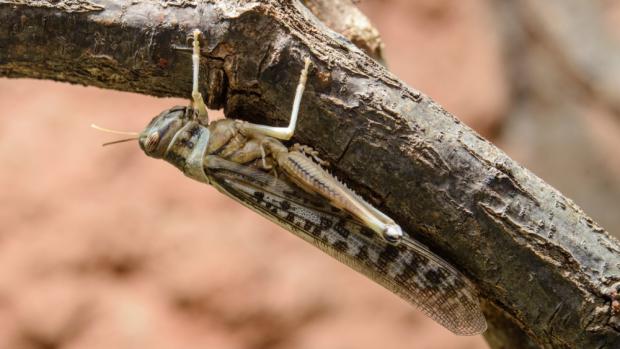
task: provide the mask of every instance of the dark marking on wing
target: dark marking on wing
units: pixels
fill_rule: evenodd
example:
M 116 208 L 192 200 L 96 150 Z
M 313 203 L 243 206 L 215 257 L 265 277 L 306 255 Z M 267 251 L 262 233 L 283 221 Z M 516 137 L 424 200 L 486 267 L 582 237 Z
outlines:
M 398 247 L 391 245 L 386 245 L 383 249 L 379 255 L 378 264 L 379 268 L 385 268 L 390 264 L 394 262 L 398 259 L 399 255 L 399 251 Z
M 343 220 L 339 220 L 333 227 L 333 229 L 340 235 L 344 238 L 346 238 L 349 236 L 350 232 L 346 227 L 344 222 Z
M 310 231 L 312 227 L 312 225 L 310 221 L 306 219 L 305 221 L 304 219 L 304 223 L 303 228 L 306 230 Z
M 331 228 L 333 224 L 332 220 L 326 217 L 322 216 L 320 218 L 320 226 L 322 229 L 326 229 Z
M 424 273 L 424 276 L 430 284 L 433 284 L 438 285 L 444 281 L 445 277 L 441 270 L 437 270 L 431 269 Z
M 290 212 L 288 212 L 285 218 L 285 220 L 289 222 L 290 223 L 294 223 L 294 217 L 295 217 L 294 213 Z
M 255 191 L 253 194 L 254 198 L 259 202 L 263 201 L 264 195 L 265 194 L 261 191 Z
M 280 206 L 282 210 L 288 211 L 290 208 L 290 203 L 287 201 L 285 200 L 281 202 L 281 206 Z
M 361 246 L 357 254 L 355 254 L 355 258 L 359 260 L 361 262 L 367 262 L 369 258 L 368 250 L 367 246 Z
M 413 255 L 411 259 L 405 264 L 405 267 L 402 272 L 396 276 L 401 282 L 406 283 L 414 277 L 418 275 L 421 265 L 422 267 L 422 262 L 421 258 L 416 257 L 418 256 Z
M 334 243 L 333 246 L 337 251 L 341 252 L 345 253 L 344 252 L 348 251 L 349 247 L 347 243 L 344 241 L 338 241 Z

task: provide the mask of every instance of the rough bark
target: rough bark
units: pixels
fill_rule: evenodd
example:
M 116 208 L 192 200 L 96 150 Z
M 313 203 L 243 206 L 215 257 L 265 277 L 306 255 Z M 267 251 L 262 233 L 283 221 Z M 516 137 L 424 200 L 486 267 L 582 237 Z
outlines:
M 527 337 L 533 348 L 616 348 L 620 346 L 620 306 L 614 289 L 620 285 L 620 244 L 569 200 L 460 122 L 425 95 L 406 85 L 341 36 L 330 31 L 299 2 L 222 0 L 210 2 L 176 1 L 146 2 L 118 1 L 49 1 L 0 0 L 0 76 L 42 78 L 162 96 L 189 96 L 191 85 L 189 53 L 172 47 L 186 45 L 186 35 L 196 27 L 207 35 L 202 90 L 211 108 L 224 107 L 226 116 L 271 124 L 285 124 L 303 57 L 311 57 L 313 65 L 303 103 L 295 141 L 313 146 L 332 164 L 332 171 L 396 220 L 412 235 L 454 264 L 479 287 L 486 315 L 492 323 L 486 337 L 494 348 L 514 346 L 510 339 Z

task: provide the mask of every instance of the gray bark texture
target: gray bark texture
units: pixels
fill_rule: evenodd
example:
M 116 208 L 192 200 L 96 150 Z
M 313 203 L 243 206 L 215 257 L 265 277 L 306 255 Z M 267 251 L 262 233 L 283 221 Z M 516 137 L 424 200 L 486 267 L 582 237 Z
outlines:
M 0 0 L 0 77 L 48 79 L 159 96 L 189 97 L 191 88 L 190 53 L 173 47 L 187 46 L 186 37 L 196 27 L 209 39 L 203 54 L 201 90 L 211 108 L 224 108 L 226 116 L 273 125 L 285 125 L 304 57 L 310 57 L 313 65 L 302 104 L 295 142 L 310 145 L 332 164 L 331 171 L 402 225 L 408 233 L 455 265 L 477 285 L 490 327 L 485 335 L 492 348 L 620 348 L 620 244 L 569 199 L 511 159 L 425 95 L 409 87 L 341 35 L 331 30 L 299 1 L 183 1 L 76 1 Z

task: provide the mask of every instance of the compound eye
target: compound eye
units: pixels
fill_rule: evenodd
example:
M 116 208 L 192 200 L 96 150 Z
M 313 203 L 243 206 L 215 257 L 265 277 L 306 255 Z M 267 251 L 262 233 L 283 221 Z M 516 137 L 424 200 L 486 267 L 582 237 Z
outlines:
M 147 152 L 152 152 L 157 148 L 159 141 L 159 134 L 158 132 L 154 132 L 150 134 L 149 134 L 146 139 L 144 143 L 144 147 Z

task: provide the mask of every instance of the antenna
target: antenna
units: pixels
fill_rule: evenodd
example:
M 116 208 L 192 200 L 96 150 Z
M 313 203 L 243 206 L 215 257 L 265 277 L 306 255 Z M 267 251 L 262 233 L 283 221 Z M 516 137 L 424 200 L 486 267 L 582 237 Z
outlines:
M 100 131 L 116 134 L 123 135 L 139 136 L 139 133 L 137 132 L 125 131 L 121 131 L 104 128 L 99 126 L 95 124 L 91 124 L 91 127 Z
M 131 137 L 133 138 L 122 139 L 120 140 L 103 143 L 102 146 L 106 146 L 115 144 L 120 143 L 136 140 L 140 139 L 137 137 Z
M 114 141 L 103 143 L 102 146 L 106 146 L 130 141 L 137 140 L 139 139 L 139 132 L 121 131 L 104 128 L 94 124 L 91 124 L 91 127 L 100 131 L 116 134 L 123 135 L 129 135 L 134 137 Z

